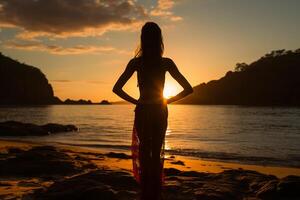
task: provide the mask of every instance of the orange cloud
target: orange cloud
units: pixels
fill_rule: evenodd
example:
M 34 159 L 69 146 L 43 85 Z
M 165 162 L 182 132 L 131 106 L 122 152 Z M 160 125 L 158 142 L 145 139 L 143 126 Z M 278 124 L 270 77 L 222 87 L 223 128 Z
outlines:
M 172 0 L 157 0 L 157 6 L 153 9 L 147 10 L 135 0 L 8 0 L 0 0 L 0 28 L 17 28 L 21 31 L 15 35 L 14 41 L 3 42 L 1 43 L 4 47 L 24 50 L 48 52 L 52 54 L 62 55 L 96 53 L 115 53 L 131 55 L 129 51 L 120 50 L 110 46 L 96 46 L 86 45 L 88 46 L 79 45 L 71 47 L 67 47 L 56 45 L 43 44 L 41 37 L 52 39 L 74 37 L 80 37 L 99 36 L 109 31 L 135 30 L 139 30 L 141 26 L 144 22 L 152 17 L 157 17 L 166 18 L 171 21 L 181 21 L 182 17 L 174 15 L 172 10 L 176 3 Z
M 170 19 L 172 21 L 179 21 L 183 19 L 182 17 L 174 15 L 175 14 L 171 11 L 175 5 L 175 1 L 173 0 L 158 0 L 157 5 L 150 13 L 151 16 L 164 17 Z
M 101 84 L 108 84 L 107 82 L 103 81 L 87 80 L 89 81 L 85 80 L 72 80 L 61 79 L 57 80 L 50 80 L 50 82 L 57 83 L 81 83 L 94 84 L 98 84 L 96 85 Z
M 119 50 L 113 47 L 109 46 L 90 46 L 84 45 L 86 46 L 79 45 L 71 47 L 64 47 L 56 45 L 48 45 L 36 42 L 37 43 L 19 43 L 11 41 L 9 42 L 4 43 L 5 48 L 10 48 L 24 50 L 39 51 L 43 51 L 48 52 L 52 54 L 62 55 L 83 54 L 92 53 L 96 54 L 107 53 L 131 54 L 131 52 L 123 50 Z
M 147 18 L 147 14 L 144 7 L 131 0 L 86 0 L 33 0 L 0 0 L 0 27 L 17 27 L 23 30 L 18 36 L 19 38 L 26 39 L 35 38 L 41 36 L 53 36 L 57 37 L 80 36 L 91 36 L 100 35 L 109 30 L 121 30 L 134 28 Z

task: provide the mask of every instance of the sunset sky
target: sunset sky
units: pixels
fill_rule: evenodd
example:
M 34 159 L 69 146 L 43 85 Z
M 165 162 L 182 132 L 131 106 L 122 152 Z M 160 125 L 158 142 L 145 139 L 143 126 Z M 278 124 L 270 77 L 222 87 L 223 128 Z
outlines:
M 54 89 L 55 95 L 63 100 L 67 98 L 76 99 L 90 99 L 95 102 L 105 99 L 116 101 L 120 99 L 111 92 L 114 83 L 132 57 L 139 42 L 140 29 L 145 21 L 155 21 L 161 26 L 165 44 L 165 56 L 173 59 L 180 70 L 190 82 L 194 86 L 198 84 L 222 77 L 228 70 L 232 70 L 237 62 L 244 62 L 249 63 L 256 60 L 266 53 L 278 49 L 289 49 L 294 50 L 300 48 L 300 0 L 173 0 L 62 0 L 0 0 L 0 50 L 3 54 L 39 68 L 44 72 Z M 136 73 L 124 89 L 130 94 L 137 98 Z M 167 86 L 170 96 L 181 89 L 167 74 Z

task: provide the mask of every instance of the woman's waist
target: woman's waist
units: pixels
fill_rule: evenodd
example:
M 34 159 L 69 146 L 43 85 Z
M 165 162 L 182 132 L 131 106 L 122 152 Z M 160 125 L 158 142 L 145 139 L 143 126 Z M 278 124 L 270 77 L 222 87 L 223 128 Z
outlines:
M 143 99 L 139 99 L 137 105 L 136 103 L 136 108 L 143 108 L 148 110 L 155 109 L 153 110 L 157 109 L 164 110 L 162 109 L 167 108 L 167 104 L 166 99 L 146 99 L 148 100 Z
M 137 113 L 142 113 L 146 114 L 147 112 L 147 114 L 154 113 L 159 113 L 164 114 L 164 115 L 168 113 L 168 109 L 167 104 L 161 103 L 150 103 L 144 104 L 146 103 L 139 103 L 141 104 L 136 104 L 136 106 L 134 110 Z
M 166 99 L 162 98 L 139 98 L 138 101 L 137 105 L 167 105 L 167 103 Z

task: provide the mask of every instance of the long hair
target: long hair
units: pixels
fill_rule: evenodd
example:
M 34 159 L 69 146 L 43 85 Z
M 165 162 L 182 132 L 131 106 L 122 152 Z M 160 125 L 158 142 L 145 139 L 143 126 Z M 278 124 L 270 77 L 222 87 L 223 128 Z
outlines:
M 152 62 L 150 61 L 160 60 L 163 54 L 164 48 L 162 33 L 160 28 L 156 23 L 152 22 L 147 22 L 142 28 L 141 33 L 140 44 L 137 50 L 136 49 L 135 57 L 140 57 L 145 61 Z

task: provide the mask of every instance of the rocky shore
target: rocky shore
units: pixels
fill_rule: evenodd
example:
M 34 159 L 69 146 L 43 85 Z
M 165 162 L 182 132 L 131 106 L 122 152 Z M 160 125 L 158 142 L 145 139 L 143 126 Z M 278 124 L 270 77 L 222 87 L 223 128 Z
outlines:
M 95 200 L 103 199 L 108 200 L 130 200 L 137 199 L 139 192 L 139 187 L 129 170 L 111 167 L 113 163 L 121 162 L 125 160 L 130 161 L 130 156 L 126 154 L 113 152 L 107 153 L 102 153 L 90 151 L 83 151 L 46 145 L 31 145 L 23 146 L 5 145 L 1 147 L 0 162 L 0 199 L 6 200 L 10 199 L 37 200 L 82 200 L 84 199 Z M 237 200 L 241 199 L 254 200 L 295 200 L 300 198 L 300 177 L 296 176 L 289 176 L 282 178 L 278 178 L 273 175 L 268 175 L 248 170 L 236 169 L 226 170 L 220 173 L 209 173 L 193 171 L 185 171 L 176 169 L 178 162 L 175 157 L 169 157 L 169 161 L 174 163 L 174 167 L 169 167 L 165 169 L 165 182 L 163 195 L 166 200 L 177 200 L 181 199 L 188 200 L 196 199 L 207 200 Z

